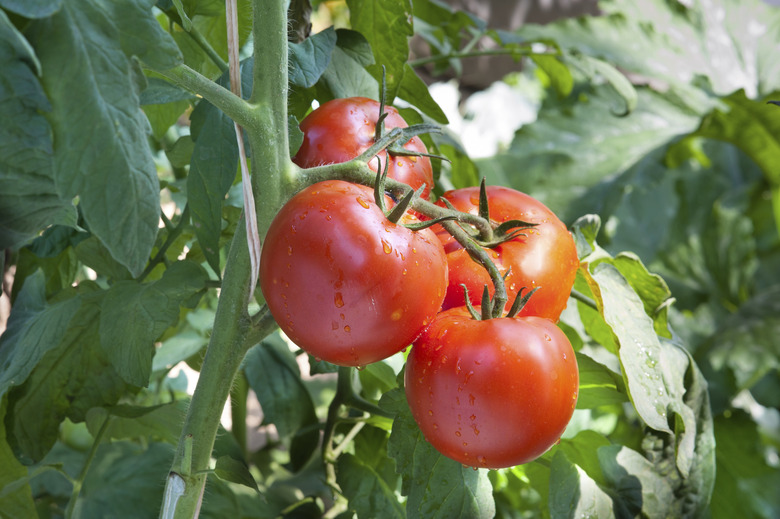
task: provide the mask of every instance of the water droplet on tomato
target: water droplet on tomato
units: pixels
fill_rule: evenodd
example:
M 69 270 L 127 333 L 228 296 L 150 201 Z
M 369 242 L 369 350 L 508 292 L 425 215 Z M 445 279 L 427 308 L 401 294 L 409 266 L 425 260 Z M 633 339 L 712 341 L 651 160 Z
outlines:
M 470 394 L 469 397 L 469 403 L 470 405 L 474 405 L 475 400 L 475 396 L 472 394 Z
M 459 431 L 455 431 L 455 436 L 460 437 L 461 437 L 461 432 Z
M 470 417 L 469 416 L 470 420 L 472 420 L 472 421 L 476 419 L 476 415 L 474 414 L 473 413 Z
M 349 325 L 345 325 L 344 327 L 344 331 L 349 333 L 351 330 L 351 329 Z
M 360 196 L 356 198 L 356 199 L 359 204 L 366 209 L 370 208 L 370 203 L 368 200 L 361 196 Z
M 484 466 L 485 465 L 487 464 L 487 460 L 485 456 L 480 455 L 480 456 L 477 457 L 478 464 L 479 463 Z
M 545 340 L 549 342 L 553 339 L 547 334 L 545 334 L 544 337 Z
M 396 309 L 391 315 L 391 319 L 392 321 L 396 321 L 400 320 L 403 314 L 403 310 L 401 309 Z
M 433 414 L 434 414 L 432 410 L 429 409 L 428 412 L 429 416 L 433 416 Z
M 389 254 L 393 251 L 391 244 L 383 239 L 381 239 L 383 249 L 384 253 Z
M 434 423 L 432 425 L 434 429 L 438 429 L 438 424 Z
M 337 291 L 334 297 L 334 303 L 337 308 L 340 308 L 344 306 L 344 303 L 342 293 L 338 292 Z
M 287 253 L 288 251 L 288 255 L 292 255 L 293 253 L 293 251 L 292 246 L 288 246 Z

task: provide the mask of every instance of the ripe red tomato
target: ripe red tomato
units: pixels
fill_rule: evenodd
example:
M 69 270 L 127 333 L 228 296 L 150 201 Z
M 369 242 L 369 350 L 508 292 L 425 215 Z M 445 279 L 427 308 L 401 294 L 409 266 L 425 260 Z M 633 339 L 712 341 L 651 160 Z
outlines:
M 561 220 L 541 202 L 526 194 L 513 189 L 499 186 L 488 186 L 487 191 L 490 219 L 497 223 L 516 219 L 539 225 L 522 231 L 526 236 L 519 236 L 492 249 L 486 249 L 503 275 L 511 267 L 510 272 L 505 281 L 510 303 L 522 286 L 530 289 L 540 287 L 532 296 L 519 315 L 524 316 L 536 315 L 557 321 L 566 306 L 579 263 L 574 239 Z M 463 305 L 465 300 L 462 283 L 468 288 L 470 299 L 475 306 L 480 303 L 484 285 L 488 285 L 492 296 L 493 286 L 487 271 L 467 254 L 465 249 L 440 226 L 435 226 L 435 230 L 445 249 L 449 268 L 449 285 L 443 306 L 443 310 Z M 442 195 L 458 210 L 478 215 L 479 199 L 479 187 L 469 187 L 448 191 Z M 440 199 L 436 204 L 445 205 Z
M 440 313 L 412 347 L 406 363 L 405 390 L 410 409 L 424 436 L 440 453 L 465 465 L 482 468 L 504 468 L 528 462 L 543 454 L 561 437 L 573 413 L 578 395 L 578 368 L 574 352 L 565 334 L 549 319 L 538 317 L 497 318 L 481 321 L 472 319 L 464 306 Z
M 273 220 L 263 245 L 260 267 L 260 284 L 270 311 L 283 331 L 298 345 L 316 358 L 347 366 L 361 366 L 389 357 L 412 343 L 439 310 L 447 285 L 446 259 L 441 244 L 430 229 L 414 232 L 401 225 L 390 222 L 375 203 L 371 188 L 334 180 L 317 183 L 304 189 L 289 200 Z
M 380 104 L 372 99 L 360 97 L 333 99 L 321 105 L 306 116 L 300 124 L 300 128 L 304 134 L 304 140 L 293 160 L 298 166 L 305 168 L 334 163 L 341 163 L 355 158 L 374 143 L 375 126 L 379 117 Z M 421 156 L 397 156 L 392 158 L 388 171 L 388 177 L 407 184 L 415 190 L 425 183 L 426 187 L 422 194 L 422 198 L 428 198 L 434 182 L 430 158 Z M 385 111 L 388 115 L 384 122 L 386 130 L 408 126 L 395 108 L 386 105 Z M 414 137 L 403 146 L 407 150 L 422 153 L 427 153 L 426 147 L 418 137 Z M 384 151 L 378 154 L 384 167 L 388 154 Z M 377 160 L 370 160 L 369 165 L 372 170 L 377 171 Z

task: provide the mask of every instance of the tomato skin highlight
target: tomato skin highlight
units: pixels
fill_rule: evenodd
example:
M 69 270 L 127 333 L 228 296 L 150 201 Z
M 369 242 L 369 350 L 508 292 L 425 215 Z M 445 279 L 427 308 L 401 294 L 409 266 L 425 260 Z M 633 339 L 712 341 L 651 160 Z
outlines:
M 296 344 L 316 358 L 343 366 L 363 366 L 391 356 L 411 344 L 439 310 L 447 285 L 446 259 L 440 243 L 430 229 L 415 232 L 389 221 L 374 202 L 373 191 L 369 188 L 333 179 L 309 186 L 290 199 L 273 220 L 266 237 L 260 261 L 260 284 L 269 309 L 283 331 Z
M 551 320 L 539 317 L 499 318 L 482 321 L 473 320 L 463 306 L 440 313 L 413 346 L 407 359 L 405 375 L 405 391 L 412 414 L 426 438 L 440 453 L 465 465 L 481 468 L 505 468 L 529 462 L 541 455 L 557 442 L 573 414 L 578 396 L 579 378 L 575 354 L 565 334 Z
M 499 186 L 487 186 L 489 212 L 491 220 L 498 223 L 517 219 L 538 225 L 522 231 L 525 235 L 486 250 L 503 275 L 512 267 L 505 281 L 510 303 L 521 288 L 531 289 L 540 287 L 518 315 L 525 316 L 541 316 L 557 321 L 566 305 L 574 282 L 579 264 L 576 248 L 573 238 L 563 222 L 541 202 L 526 194 L 513 189 Z M 435 226 L 434 230 L 444 246 L 449 267 L 449 285 L 442 310 L 465 305 L 465 297 L 461 283 L 466 285 L 472 305 L 480 304 L 483 287 L 487 283 L 492 297 L 493 285 L 486 270 L 469 256 L 460 244 L 440 226 Z M 479 199 L 479 187 L 469 187 L 449 191 L 442 194 L 457 210 L 478 215 Z M 445 206 L 440 199 L 436 204 Z
M 375 126 L 378 120 L 380 104 L 374 100 L 362 97 L 352 97 L 331 100 L 321 105 L 306 116 L 300 123 L 300 128 L 304 135 L 304 140 L 292 161 L 301 167 L 308 168 L 328 164 L 345 162 L 358 156 L 374 143 Z M 415 190 L 425 183 L 426 187 L 422 194 L 423 198 L 428 199 L 434 182 L 430 158 L 422 156 L 397 156 L 391 158 L 388 173 L 388 177 L 407 184 Z M 390 130 L 397 127 L 404 128 L 408 126 L 397 110 L 390 106 L 385 106 L 385 111 L 388 115 L 385 120 L 385 130 Z M 427 149 L 419 137 L 413 137 L 404 146 L 406 150 L 427 154 Z M 383 169 L 387 158 L 387 151 L 382 151 L 377 155 L 381 160 Z M 371 159 L 368 165 L 373 171 L 377 172 L 377 160 Z

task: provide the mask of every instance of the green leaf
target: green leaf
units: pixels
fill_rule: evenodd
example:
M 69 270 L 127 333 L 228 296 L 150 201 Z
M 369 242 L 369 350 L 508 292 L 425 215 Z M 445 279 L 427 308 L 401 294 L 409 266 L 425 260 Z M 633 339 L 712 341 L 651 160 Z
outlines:
M 737 312 L 727 317 L 720 325 L 717 330 L 702 347 L 702 352 L 697 354 L 714 372 L 729 372 L 736 384 L 727 398 L 733 398 L 742 389 L 749 389 L 771 371 L 780 369 L 780 347 L 776 339 L 780 330 L 780 285 L 774 285 L 761 292 L 741 306 Z
M 629 116 L 617 117 L 612 114 L 614 103 L 610 86 L 603 85 L 582 90 L 577 98 L 573 96 L 567 102 L 543 106 L 535 123 L 521 127 L 507 151 L 489 159 L 479 159 L 475 161 L 480 170 L 490 182 L 509 186 L 524 192 L 531 193 L 557 214 L 564 221 L 572 221 L 583 214 L 602 211 L 600 206 L 594 210 L 591 190 L 605 178 L 627 170 L 651 151 L 695 130 L 701 120 L 696 111 L 675 97 L 672 92 L 662 95 L 647 89 L 639 89 L 636 109 Z
M 667 338 L 672 338 L 667 321 L 669 307 L 673 301 L 672 294 L 663 278 L 656 274 L 650 273 L 640 259 L 633 253 L 625 252 L 617 255 L 612 262 L 635 291 L 642 301 L 646 314 L 653 319 L 654 329 L 657 334 Z
M 377 399 L 384 393 L 392 389 L 397 387 L 396 374 L 391 365 L 384 361 L 381 361 L 369 364 L 365 368 L 358 371 L 358 375 L 362 389 L 362 393 L 369 398 L 373 399 Z
M 334 98 L 342 98 L 358 96 L 379 100 L 379 85 L 374 77 L 366 70 L 365 66 L 374 62 L 373 56 L 370 52 L 371 48 L 363 35 L 357 32 L 342 29 L 337 31 L 337 46 L 333 51 L 329 65 L 323 73 L 321 80 L 330 91 Z
M 181 425 L 186 415 L 188 400 L 178 400 L 167 404 L 163 404 L 147 407 L 122 404 L 105 408 L 97 407 L 89 410 L 86 416 L 86 424 L 91 435 L 95 437 L 106 419 L 110 420 L 103 434 L 107 438 L 125 440 L 141 439 L 150 437 L 171 444 L 175 444 L 181 434 Z
M 765 447 L 755 423 L 745 412 L 736 410 L 728 417 L 716 418 L 717 464 L 717 477 L 710 507 L 713 519 L 726 519 L 732 517 L 751 519 L 766 519 L 776 516 L 780 506 L 780 500 L 776 490 L 780 484 L 780 469 L 768 463 L 765 452 Z
M 607 263 L 602 263 L 596 266 L 592 275 L 600 289 L 603 317 L 618 339 L 620 347 L 619 356 L 626 384 L 634 406 L 641 417 L 649 426 L 657 430 L 671 433 L 667 419 L 667 413 L 673 402 L 681 404 L 683 391 L 681 366 L 673 364 L 668 356 L 670 349 L 663 348 L 654 330 L 652 322 L 645 312 L 643 303 L 630 286 L 627 281 L 614 266 Z
M 163 498 L 164 481 L 168 474 L 173 457 L 173 447 L 167 444 L 152 442 L 147 447 L 129 442 L 103 443 L 98 449 L 97 454 L 88 471 L 76 507 L 82 517 L 152 517 L 157 515 Z
M 246 464 L 229 456 L 220 456 L 216 461 L 214 472 L 220 479 L 245 486 L 253 489 L 258 492 L 260 491 L 254 478 L 250 472 Z
M 124 280 L 131 279 L 132 276 L 125 266 L 113 258 L 108 250 L 98 238 L 93 235 L 78 243 L 74 248 L 75 255 L 84 265 L 92 269 L 98 274 L 103 275 L 112 280 Z
M 90 230 L 101 239 L 116 260 L 124 264 L 134 276 L 140 274 L 147 261 L 156 237 L 159 218 L 159 182 L 147 140 L 148 124 L 139 107 L 137 80 L 141 75 L 120 44 L 123 33 L 113 5 L 100 5 L 84 0 L 71 0 L 54 16 L 32 22 L 28 29 L 28 35 L 41 61 L 43 72 L 42 81 L 53 108 L 47 115 L 53 131 L 56 188 L 63 198 L 79 197 L 79 207 Z M 156 24 L 150 9 L 145 15 Z
M 636 107 L 638 99 L 637 91 L 627 77 L 608 62 L 576 52 L 576 53 L 565 55 L 566 62 L 571 65 L 575 66 L 585 73 L 586 77 L 591 81 L 594 81 L 596 76 L 603 78 L 614 90 L 623 101 L 625 105 L 622 110 L 613 110 L 614 115 L 625 116 L 632 112 Z
M 35 18 L 44 18 L 53 14 L 61 8 L 63 0 L 0 0 L 0 7 L 6 9 L 24 17 L 32 19 Z
M 675 498 L 673 490 L 668 482 L 661 474 L 657 473 L 653 464 L 636 451 L 621 445 L 601 446 L 598 450 L 598 456 L 605 479 L 609 486 L 616 494 L 614 506 L 615 515 L 619 517 L 634 517 L 641 511 L 643 517 L 650 519 L 662 519 L 673 516 L 671 508 Z
M 573 90 L 574 82 L 570 69 L 561 60 L 558 56 L 546 54 L 532 54 L 530 57 L 534 63 L 544 74 L 549 82 L 554 88 L 559 96 L 563 98 L 569 96 Z
M 378 0 L 367 2 L 348 0 L 347 4 L 350 12 L 350 20 L 352 28 L 365 36 L 371 46 L 375 60 L 375 77 L 381 77 L 381 67 L 385 67 L 388 95 L 388 102 L 393 100 L 403 78 L 409 51 L 408 39 L 414 34 L 412 23 L 412 0 Z
M 266 339 L 248 352 L 244 360 L 243 368 L 250 386 L 255 391 L 263 411 L 263 423 L 273 423 L 282 439 L 292 437 L 295 445 L 291 447 L 293 460 L 296 469 L 301 468 L 308 460 L 319 441 L 319 431 L 315 428 L 306 429 L 318 421 L 311 396 L 303 382 L 294 356 L 286 343 L 277 333 Z M 297 453 L 293 447 L 301 449 Z
M 301 43 L 289 43 L 289 56 L 290 66 L 289 79 L 290 83 L 296 86 L 306 88 L 312 87 L 319 79 L 330 62 L 332 53 L 335 48 L 337 40 L 336 31 L 331 27 L 307 38 Z
M 435 121 L 442 124 L 448 124 L 448 120 L 445 114 L 431 95 L 427 85 L 417 74 L 413 68 L 407 63 L 403 69 L 403 75 L 400 82 L 397 96 L 414 105 Z
M 581 353 L 576 353 L 580 379 L 577 409 L 590 409 L 602 406 L 622 403 L 628 400 L 624 383 L 621 376 L 590 357 Z
M 225 2 L 209 0 L 185 0 L 182 4 L 184 14 L 182 20 L 185 31 L 173 30 L 172 35 L 184 57 L 184 63 L 207 77 L 214 78 L 225 72 L 221 67 L 228 60 Z M 252 21 L 252 6 L 250 0 L 237 0 L 237 12 L 239 35 L 239 48 L 245 44 L 251 31 Z M 219 65 L 215 64 L 212 59 L 189 33 L 189 25 L 216 53 L 224 62 Z
M 6 440 L 6 433 L 4 423 L 7 404 L 7 400 L 4 396 L 0 396 L 0 465 L 4 468 L 0 473 L 0 517 L 12 519 L 18 517 L 33 517 L 37 516 L 29 481 L 25 480 L 29 474 L 27 468 L 19 462 Z
M 406 511 L 409 518 L 487 518 L 495 516 L 495 503 L 493 499 L 491 485 L 485 469 L 476 470 L 467 467 L 438 453 L 431 444 L 426 441 L 411 415 L 402 389 L 395 389 L 382 396 L 380 406 L 396 414 L 388 446 L 388 453 L 396 462 L 396 470 L 402 475 L 402 493 L 408 496 Z
M 220 261 L 220 238 L 222 231 L 222 210 L 226 195 L 236 177 L 238 165 L 238 146 L 234 122 L 221 111 L 206 101 L 201 101 L 192 113 L 192 135 L 195 142 L 191 158 L 191 165 L 187 180 L 188 205 L 191 211 L 196 236 L 208 263 L 217 274 L 221 274 Z M 242 93 L 247 97 L 251 92 L 251 78 L 253 67 L 253 60 L 249 59 L 242 63 L 241 71 L 242 83 Z M 225 87 L 229 84 L 229 74 L 223 74 L 217 82 Z
M 549 499 L 550 515 L 552 519 L 568 519 L 574 517 L 596 517 L 600 519 L 612 518 L 616 517 L 612 507 L 612 500 L 583 469 L 569 461 L 563 452 L 557 452 L 553 457 L 550 470 Z
M 9 397 L 9 415 L 6 423 L 11 425 L 8 429 L 20 451 L 34 460 L 40 460 L 51 448 L 58 436 L 59 424 L 66 416 L 74 422 L 82 422 L 91 407 L 114 405 L 126 389 L 125 384 L 115 371 L 100 346 L 98 325 L 104 293 L 99 291 L 81 294 L 71 304 L 80 304 L 77 312 L 72 317 L 66 328 L 50 346 L 23 383 L 12 390 Z
M 171 68 L 182 63 L 183 59 L 181 52 L 173 39 L 161 26 L 153 15 L 152 8 L 156 5 L 156 0 L 131 0 L 109 4 L 113 10 L 112 14 L 119 30 L 119 42 L 124 53 L 128 56 L 135 56 L 145 64 L 156 70 L 162 70 Z
M 740 90 L 723 99 L 726 105 L 724 109 L 715 109 L 704 118 L 700 127 L 694 135 L 725 141 L 736 145 L 756 162 L 773 185 L 780 186 L 780 170 L 777 166 L 780 161 L 780 111 L 762 101 L 755 101 L 747 98 L 744 90 Z
M 189 261 L 181 261 L 169 266 L 160 280 L 146 284 L 140 284 L 133 281 L 121 281 L 116 283 L 106 292 L 100 317 L 100 343 L 116 371 L 128 384 L 145 387 L 149 381 L 154 353 L 154 341 L 166 330 L 178 321 L 181 305 L 204 288 L 204 283 L 208 278 L 204 269 L 199 265 Z
M 38 59 L 29 44 L 13 25 L 4 12 L 0 10 L 0 68 L 3 72 L 3 82 L 0 86 L 0 118 L 4 121 L 0 128 L 0 249 L 19 247 L 48 225 L 57 223 L 75 226 L 77 215 L 72 203 L 68 199 L 60 197 L 55 185 L 53 168 L 51 128 L 43 114 L 52 108 L 38 80 L 41 71 Z
M 729 0 L 678 2 L 651 0 L 636 3 L 611 0 L 600 2 L 601 15 L 567 19 L 543 26 L 527 24 L 518 32 L 527 39 L 552 39 L 563 49 L 574 49 L 586 55 L 603 59 L 630 73 L 678 85 L 693 82 L 699 77 L 706 77 L 717 94 L 725 95 L 741 88 L 747 89 L 753 96 L 775 90 L 780 86 L 780 71 L 776 66 L 776 27 L 780 14 L 774 7 L 759 0 Z
M 346 453 L 339 457 L 337 465 L 337 481 L 349 503 L 349 507 L 360 517 L 393 518 L 405 518 L 406 514 L 395 494 L 394 488 L 389 487 L 385 481 L 376 473 L 371 464 L 352 454 Z
M 49 306 L 45 300 L 44 274 L 39 271 L 26 279 L 23 287 L 16 299 L 7 324 L 7 328 L 0 338 L 0 399 L 13 387 L 23 384 L 45 355 L 59 344 L 71 320 L 79 309 L 80 303 L 79 298 L 72 298 Z

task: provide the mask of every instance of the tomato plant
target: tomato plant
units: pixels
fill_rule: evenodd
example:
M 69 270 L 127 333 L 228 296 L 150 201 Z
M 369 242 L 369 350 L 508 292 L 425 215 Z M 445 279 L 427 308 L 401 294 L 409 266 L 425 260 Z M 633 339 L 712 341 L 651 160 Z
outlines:
M 429 228 L 415 231 L 390 221 L 375 202 L 370 188 L 341 181 L 324 181 L 308 187 L 289 200 L 274 219 L 267 234 L 260 265 L 260 281 L 268 306 L 282 329 L 294 342 L 316 358 L 340 365 L 361 366 L 389 357 L 410 344 L 438 311 L 446 289 L 447 269 L 441 245 Z
M 508 293 L 514 294 L 524 287 L 530 289 L 538 288 L 520 315 L 535 315 L 557 320 L 567 303 L 579 263 L 573 238 L 563 222 L 540 201 L 520 191 L 500 186 L 488 186 L 487 196 L 490 219 L 497 224 L 513 220 L 519 220 L 536 225 L 521 231 L 514 239 L 497 244 L 488 250 L 491 258 L 505 278 Z M 462 284 L 467 287 L 472 304 L 479 304 L 484 285 L 488 285 L 492 295 L 492 284 L 486 270 L 470 256 L 467 250 L 442 228 L 438 226 L 437 233 L 446 251 L 449 268 L 449 284 L 442 309 L 446 309 L 463 305 L 465 296 Z M 480 187 L 467 187 L 445 192 L 442 196 L 456 209 L 471 214 L 477 214 L 479 210 Z M 440 199 L 436 204 L 444 206 L 444 202 Z
M 329 100 L 311 112 L 300 122 L 300 128 L 304 135 L 302 144 L 293 159 L 296 164 L 305 168 L 327 164 L 345 162 L 358 156 L 375 142 L 376 127 L 380 116 L 380 102 L 362 96 Z M 425 156 L 395 156 L 392 156 L 388 167 L 388 177 L 410 185 L 414 190 L 426 185 L 421 197 L 428 198 L 434 182 L 430 159 Z M 393 106 L 384 106 L 384 129 L 389 130 L 395 128 L 404 128 L 408 125 Z M 420 138 L 415 136 L 403 145 L 406 151 L 414 153 L 428 153 Z M 388 154 L 387 150 L 377 154 L 384 166 Z M 373 171 L 377 170 L 377 160 L 370 160 L 369 165 Z
M 531 461 L 544 453 L 560 438 L 574 411 L 578 394 L 579 375 L 574 351 L 565 334 L 549 319 L 538 317 L 518 317 L 475 320 L 463 306 L 440 313 L 412 347 L 406 364 L 405 389 L 411 412 L 427 440 L 444 455 L 466 465 L 491 468 L 509 467 Z

